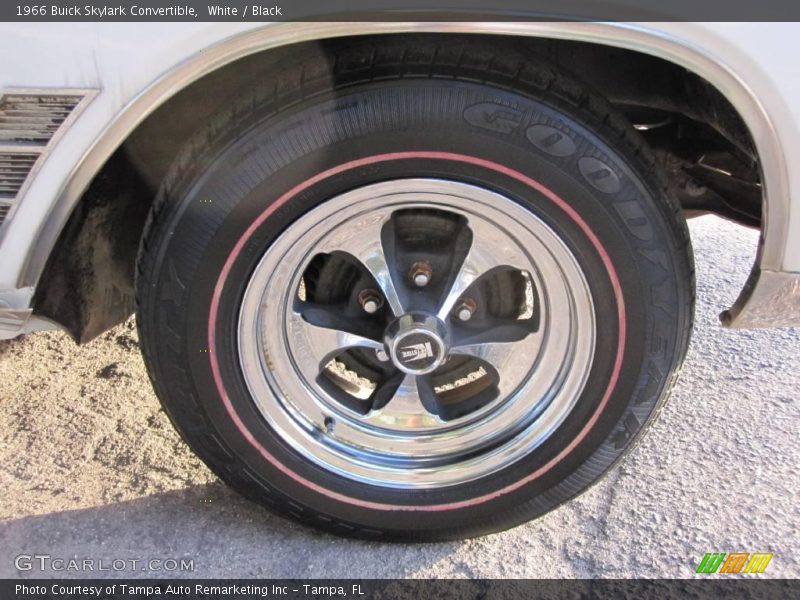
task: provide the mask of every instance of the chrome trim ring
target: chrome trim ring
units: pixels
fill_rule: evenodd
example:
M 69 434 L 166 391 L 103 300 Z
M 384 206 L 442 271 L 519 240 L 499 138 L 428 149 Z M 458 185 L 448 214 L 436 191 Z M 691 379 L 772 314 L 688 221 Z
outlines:
M 482 188 L 453 181 L 429 179 L 400 179 L 361 187 L 328 200 L 290 225 L 263 254 L 246 288 L 238 321 L 238 347 L 241 370 L 256 406 L 274 432 L 304 458 L 343 477 L 378 486 L 405 489 L 435 488 L 475 480 L 513 464 L 544 442 L 571 412 L 585 385 L 592 364 L 595 345 L 595 315 L 589 287 L 575 257 L 549 226 L 511 199 Z M 407 318 L 408 295 L 403 293 L 382 242 L 381 230 L 400 210 L 441 210 L 463 219 L 471 233 L 471 243 L 429 318 L 452 330 L 454 308 L 471 285 L 497 266 L 511 267 L 527 274 L 538 312 L 538 327 L 515 341 L 488 339 L 463 344 L 454 339 L 446 348 L 447 356 L 475 359 L 492 375 L 497 395 L 474 411 L 447 420 L 430 407 L 434 396 L 427 375 L 405 373 L 386 404 L 361 413 L 342 403 L 320 381 L 321 370 L 340 352 L 354 350 L 388 354 L 383 336 L 370 337 L 309 322 L 297 300 L 306 269 L 315 255 L 339 252 L 353 256 L 371 275 L 385 299 L 386 310 L 395 322 Z

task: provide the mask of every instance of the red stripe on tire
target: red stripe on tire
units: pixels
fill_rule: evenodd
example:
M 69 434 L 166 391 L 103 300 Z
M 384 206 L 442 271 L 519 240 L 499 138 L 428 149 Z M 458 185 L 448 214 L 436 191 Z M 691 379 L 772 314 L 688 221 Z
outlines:
M 626 316 L 621 287 L 616 271 L 606 250 L 592 230 L 574 209 L 556 194 L 544 185 L 517 171 L 496 163 L 475 157 L 447 152 L 423 151 L 409 151 L 370 156 L 342 164 L 320 173 L 299 184 L 281 196 L 259 215 L 237 242 L 225 263 L 216 284 L 211 303 L 208 325 L 209 358 L 217 390 L 230 417 L 247 441 L 273 466 L 295 481 L 320 494 L 340 502 L 375 510 L 432 512 L 458 509 L 478 505 L 512 492 L 545 474 L 574 449 L 588 434 L 604 409 L 618 381 L 622 365 L 626 338 Z M 380 503 L 347 496 L 320 486 L 291 470 L 264 448 L 245 425 L 233 406 L 223 384 L 216 352 L 216 325 L 220 299 L 228 274 L 246 242 L 271 214 L 298 194 L 325 179 L 349 170 L 381 162 L 405 159 L 424 159 L 457 161 L 493 170 L 528 185 L 552 201 L 578 225 L 596 249 L 608 273 L 613 289 L 618 309 L 619 331 L 618 345 L 613 371 L 601 401 L 589 420 L 577 436 L 559 453 L 539 469 L 510 485 L 488 494 L 457 502 L 428 505 L 411 505 Z

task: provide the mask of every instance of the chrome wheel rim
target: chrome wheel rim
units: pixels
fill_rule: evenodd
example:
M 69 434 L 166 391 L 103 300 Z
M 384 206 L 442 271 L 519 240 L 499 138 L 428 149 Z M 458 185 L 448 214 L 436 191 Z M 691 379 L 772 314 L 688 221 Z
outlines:
M 244 294 L 238 321 L 238 351 L 242 374 L 258 410 L 276 434 L 302 456 L 333 473 L 368 484 L 400 489 L 435 488 L 473 481 L 515 463 L 546 441 L 574 408 L 588 378 L 595 346 L 595 313 L 588 284 L 574 255 L 547 224 L 512 200 L 492 191 L 459 182 L 429 179 L 402 179 L 365 186 L 332 198 L 295 221 L 267 249 L 253 273 Z M 344 275 L 322 277 L 320 271 Z

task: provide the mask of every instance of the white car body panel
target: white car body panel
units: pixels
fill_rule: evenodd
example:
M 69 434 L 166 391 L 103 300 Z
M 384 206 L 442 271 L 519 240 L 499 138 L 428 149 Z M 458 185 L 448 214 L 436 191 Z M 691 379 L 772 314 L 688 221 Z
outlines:
M 96 90 L 96 94 L 52 148 L 0 233 L 0 308 L 25 309 L 57 236 L 83 191 L 106 159 L 145 116 L 188 83 L 235 59 L 270 47 L 322 37 L 397 31 L 429 31 L 495 33 L 576 39 L 640 50 L 676 62 L 706 78 L 726 95 L 750 128 L 761 159 L 766 195 L 766 209 L 758 264 L 731 320 L 737 325 L 789 324 L 799 316 L 797 297 L 800 293 L 800 173 L 794 167 L 800 159 L 800 73 L 796 58 L 800 51 L 800 27 L 791 23 L 557 23 L 553 22 L 481 23 L 249 23 L 21 23 L 0 25 L 0 93 L 17 88 L 75 88 Z M 769 305 L 776 293 L 786 300 L 788 292 L 791 315 L 785 324 L 773 320 Z M 747 313 L 747 301 L 766 291 L 770 292 L 758 301 L 761 315 Z

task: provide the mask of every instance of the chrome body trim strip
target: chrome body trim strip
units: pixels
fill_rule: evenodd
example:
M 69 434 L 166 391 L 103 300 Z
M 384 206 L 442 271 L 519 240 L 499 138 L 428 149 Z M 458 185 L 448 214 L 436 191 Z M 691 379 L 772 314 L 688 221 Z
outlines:
M 20 289 L 0 291 L 0 340 L 12 338 L 24 332 L 24 329 L 31 315 L 32 310 L 29 307 L 34 289 L 32 287 Z
M 800 273 L 765 271 L 760 270 L 756 267 L 752 272 L 739 298 L 729 310 L 723 312 L 720 317 L 725 326 L 737 329 L 800 326 Z

